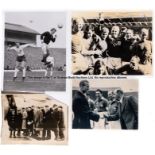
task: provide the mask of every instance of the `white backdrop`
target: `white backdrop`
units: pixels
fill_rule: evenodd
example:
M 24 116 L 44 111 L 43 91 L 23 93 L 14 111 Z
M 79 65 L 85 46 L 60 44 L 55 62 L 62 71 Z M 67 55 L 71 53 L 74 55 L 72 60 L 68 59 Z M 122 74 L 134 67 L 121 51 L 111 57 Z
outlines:
M 139 131 L 121 131 L 87 130 L 71 130 L 71 117 L 69 117 L 69 141 L 68 145 L 64 146 L 49 146 L 27 145 L 0 145 L 0 154 L 10 155 L 26 155 L 30 154 L 45 155 L 77 155 L 92 154 L 96 155 L 100 154 L 115 155 L 119 154 L 120 155 L 142 154 L 155 155 L 155 148 L 154 150 L 155 143 L 155 106 L 154 97 L 155 77 L 139 77 Z M 36 0 L 5 0 L 3 1 L 1 0 L 0 9 L 0 64 L 1 74 L 0 79 L 2 89 L 3 65 L 3 60 L 4 22 L 4 12 L 7 11 L 58 11 L 91 10 L 114 11 L 132 11 L 153 10 L 154 7 L 153 0 L 106 0 L 108 1 L 102 0 L 46 0 L 42 1 Z M 64 102 L 70 106 L 70 113 L 71 111 L 71 92 L 70 87 L 71 81 L 67 80 L 67 93 L 49 93 L 56 98 Z M 70 58 L 70 38 L 67 38 L 67 57 L 69 61 Z M 70 26 L 68 22 L 67 31 L 70 32 Z M 0 109 L 0 125 L 2 117 L 1 113 L 1 107 Z M 67 67 L 71 62 L 67 61 Z M 66 37 L 70 37 L 69 32 Z M 70 69 L 66 70 L 69 74 Z M 154 62 L 154 55 L 153 60 Z M 67 14 L 70 15 L 70 13 Z

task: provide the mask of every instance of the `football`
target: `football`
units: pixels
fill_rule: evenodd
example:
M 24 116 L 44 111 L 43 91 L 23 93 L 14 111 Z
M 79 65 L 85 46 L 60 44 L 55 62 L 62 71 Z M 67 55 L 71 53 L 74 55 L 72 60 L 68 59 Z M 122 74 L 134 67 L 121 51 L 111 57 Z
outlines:
M 63 28 L 63 24 L 59 23 L 61 24 L 59 24 L 56 26 L 60 29 Z

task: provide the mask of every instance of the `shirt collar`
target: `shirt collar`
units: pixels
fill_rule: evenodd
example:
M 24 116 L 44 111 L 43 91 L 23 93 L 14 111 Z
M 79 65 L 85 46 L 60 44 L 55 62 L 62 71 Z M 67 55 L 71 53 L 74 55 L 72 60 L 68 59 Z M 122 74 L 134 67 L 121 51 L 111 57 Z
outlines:
M 124 96 L 123 94 L 120 100 L 120 104 L 121 103 L 123 102 L 123 98 Z
M 87 99 L 87 94 L 85 93 L 83 93 L 80 89 L 81 94 L 83 94 Z

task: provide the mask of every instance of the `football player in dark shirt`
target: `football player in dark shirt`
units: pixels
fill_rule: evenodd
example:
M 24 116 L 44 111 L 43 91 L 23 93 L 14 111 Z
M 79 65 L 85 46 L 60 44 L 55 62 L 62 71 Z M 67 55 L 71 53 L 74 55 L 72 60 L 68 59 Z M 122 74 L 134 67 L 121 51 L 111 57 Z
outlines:
M 111 29 L 111 35 L 110 33 L 108 40 L 107 38 L 108 48 L 108 55 L 111 57 L 120 58 L 121 44 L 121 40 L 119 36 L 120 30 L 121 29 L 117 26 L 113 26 Z
M 42 33 L 40 38 L 42 42 L 42 46 L 43 56 L 42 62 L 44 62 L 45 64 L 46 60 L 46 59 L 49 55 L 49 49 L 50 47 L 49 46 L 51 41 L 54 42 L 55 42 L 57 35 L 55 34 L 57 30 L 54 28 L 52 28 L 49 33 L 47 30 L 46 32 Z
M 127 29 L 126 33 L 124 37 L 124 39 L 122 39 L 122 50 L 120 51 L 121 53 L 121 60 L 126 62 L 130 62 L 131 58 L 132 58 L 135 45 L 136 41 L 135 43 L 134 34 L 134 33 L 132 29 Z

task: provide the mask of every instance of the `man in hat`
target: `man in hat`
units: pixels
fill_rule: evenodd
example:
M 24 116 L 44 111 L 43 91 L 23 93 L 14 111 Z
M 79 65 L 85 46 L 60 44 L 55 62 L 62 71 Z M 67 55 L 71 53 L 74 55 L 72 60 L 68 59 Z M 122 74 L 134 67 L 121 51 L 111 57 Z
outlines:
M 43 133 L 42 138 L 43 140 L 47 140 L 51 139 L 51 133 L 50 129 L 51 125 L 50 127 L 51 123 L 51 111 L 48 105 L 46 105 L 44 109 L 43 118 Z

